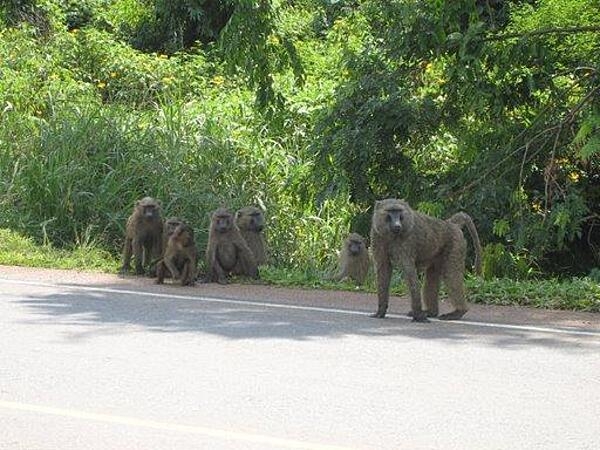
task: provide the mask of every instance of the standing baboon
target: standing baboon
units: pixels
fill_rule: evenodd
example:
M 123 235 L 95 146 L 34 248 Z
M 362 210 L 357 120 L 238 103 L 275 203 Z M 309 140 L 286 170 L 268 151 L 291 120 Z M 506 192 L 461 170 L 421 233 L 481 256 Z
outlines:
M 265 224 L 264 214 L 261 209 L 253 206 L 248 206 L 240 209 L 236 213 L 236 223 L 240 231 L 242 236 L 248 245 L 253 254 L 257 264 L 260 265 L 267 263 L 266 246 L 263 231 Z
M 129 218 L 126 225 L 125 242 L 123 250 L 123 263 L 120 273 L 127 273 L 130 269 L 130 263 L 132 251 L 135 259 L 135 273 L 139 275 L 144 273 L 145 267 L 151 274 L 154 272 L 152 268 L 149 268 L 151 261 L 155 261 L 161 256 L 162 248 L 162 238 L 163 224 L 161 216 L 161 208 L 159 202 L 151 197 L 144 197 L 143 199 L 136 201 L 133 212 Z
M 339 262 L 339 273 L 333 277 L 333 280 L 339 281 L 345 278 L 350 278 L 359 284 L 363 284 L 368 273 L 370 261 L 368 251 L 365 240 L 360 234 L 354 233 L 350 233 L 344 242 L 340 253 Z
M 251 276 L 249 277 L 258 278 L 258 270 L 255 258 L 240 232 L 235 223 L 233 214 L 227 208 L 219 208 L 212 214 L 206 253 L 207 271 L 208 269 L 207 281 L 215 281 L 221 284 L 227 284 L 227 276 L 230 274 Z
M 185 223 L 181 223 L 172 232 L 166 244 L 163 256 L 157 265 L 157 284 L 163 284 L 167 269 L 174 281 L 179 280 L 182 286 L 187 285 L 193 285 L 196 277 L 197 255 L 197 250 L 195 242 L 193 229 Z
M 438 297 L 440 282 L 444 281 L 449 298 L 454 307 L 454 311 L 440 316 L 441 320 L 459 319 L 466 313 L 467 307 L 464 296 L 464 280 L 466 244 L 461 227 L 466 224 L 475 243 L 476 261 L 481 260 L 479 239 L 471 219 L 466 213 L 459 213 L 446 220 L 437 219 L 414 210 L 404 200 L 388 199 L 375 202 L 371 231 L 371 240 L 374 263 L 376 268 L 378 296 L 378 309 L 373 317 L 384 318 L 388 307 L 390 282 L 393 265 L 399 265 L 402 271 L 410 294 L 412 309 L 410 313 L 415 321 L 427 321 L 427 316 L 435 317 L 439 314 Z M 423 288 L 423 299 L 426 310 L 422 309 L 418 275 L 421 270 L 425 272 Z

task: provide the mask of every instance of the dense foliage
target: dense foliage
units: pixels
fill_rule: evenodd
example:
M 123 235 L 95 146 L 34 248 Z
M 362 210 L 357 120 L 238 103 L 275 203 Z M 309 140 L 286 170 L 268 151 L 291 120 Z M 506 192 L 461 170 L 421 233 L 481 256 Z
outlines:
M 274 264 L 285 267 L 325 267 L 333 262 L 336 248 L 350 228 L 368 234 L 370 208 L 376 198 L 402 196 L 421 210 L 443 217 L 463 208 L 473 216 L 485 241 L 485 277 L 504 276 L 519 278 L 544 275 L 589 274 L 600 262 L 600 0 L 280 0 L 83 0 L 7 0 L 0 7 L 0 225 L 59 246 L 93 243 L 117 254 L 125 221 L 135 199 L 148 194 L 162 199 L 166 214 L 184 216 L 197 228 L 200 247 L 205 243 L 209 211 L 224 203 L 234 208 L 251 202 L 266 207 Z

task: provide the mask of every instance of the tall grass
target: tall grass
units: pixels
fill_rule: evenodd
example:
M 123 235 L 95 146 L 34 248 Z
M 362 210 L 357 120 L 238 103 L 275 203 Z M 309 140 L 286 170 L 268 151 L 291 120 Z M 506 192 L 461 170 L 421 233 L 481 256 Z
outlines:
M 42 242 L 65 246 L 83 243 L 91 236 L 103 247 L 116 253 L 120 247 L 125 222 L 135 200 L 146 195 L 154 196 L 162 201 L 165 216 L 174 215 L 182 216 L 195 226 L 201 248 L 206 244 L 209 212 L 222 205 L 235 209 L 247 204 L 258 204 L 266 207 L 269 224 L 268 235 L 274 262 L 286 266 L 322 265 L 329 260 L 348 225 L 351 209 L 343 198 L 329 200 L 317 206 L 310 196 L 302 198 L 297 194 L 309 172 L 310 160 L 301 148 L 288 146 L 286 142 L 269 138 L 267 128 L 256 134 L 254 128 L 258 119 L 250 115 L 234 118 L 236 105 L 213 102 L 196 102 L 178 103 L 167 101 L 150 109 L 132 111 L 118 105 L 54 106 L 52 114 L 24 128 L 25 121 L 9 120 L 0 132 L 0 168 L 3 182 L 0 194 L 0 218 L 2 225 L 23 232 Z

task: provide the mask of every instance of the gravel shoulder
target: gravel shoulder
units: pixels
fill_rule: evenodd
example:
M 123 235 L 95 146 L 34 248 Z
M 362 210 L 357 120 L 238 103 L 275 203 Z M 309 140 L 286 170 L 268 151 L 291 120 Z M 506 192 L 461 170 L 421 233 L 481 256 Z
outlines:
M 375 294 L 360 292 L 289 288 L 255 284 L 231 284 L 224 286 L 212 283 L 185 287 L 169 285 L 156 285 L 154 279 L 149 278 L 67 270 L 43 269 L 12 266 L 0 266 L 0 281 L 13 280 L 22 282 L 59 284 L 71 286 L 85 286 L 109 289 L 132 290 L 142 292 L 201 297 L 211 297 L 298 305 L 372 312 L 376 309 L 377 299 Z M 600 331 L 600 314 L 580 312 L 541 309 L 521 307 L 476 305 L 472 304 L 464 320 L 472 322 L 480 322 Z M 404 314 L 410 309 L 407 297 L 391 297 L 389 312 L 393 314 Z M 441 312 L 449 309 L 449 305 L 441 303 Z

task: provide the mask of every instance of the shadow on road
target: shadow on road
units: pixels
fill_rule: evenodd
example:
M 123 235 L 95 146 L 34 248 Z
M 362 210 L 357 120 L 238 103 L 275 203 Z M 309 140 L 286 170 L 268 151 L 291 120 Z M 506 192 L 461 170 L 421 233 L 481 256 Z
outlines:
M 277 339 L 308 340 L 318 338 L 338 338 L 355 335 L 379 337 L 400 336 L 427 340 L 434 339 L 447 341 L 458 346 L 472 344 L 474 340 L 482 344 L 511 349 L 520 349 L 528 347 L 548 347 L 570 351 L 598 351 L 599 338 L 595 336 L 579 336 L 510 329 L 488 328 L 463 324 L 434 322 L 419 324 L 400 318 L 373 319 L 366 314 L 354 315 L 329 312 L 267 307 L 223 302 L 210 302 L 199 299 L 158 298 L 139 295 L 85 290 L 74 287 L 60 293 L 45 295 L 32 293 L 15 301 L 35 311 L 38 316 L 34 323 L 70 325 L 75 326 L 69 339 L 86 339 L 97 335 L 134 332 L 137 326 L 159 333 L 171 333 L 180 332 L 212 334 L 235 340 L 248 339 Z

